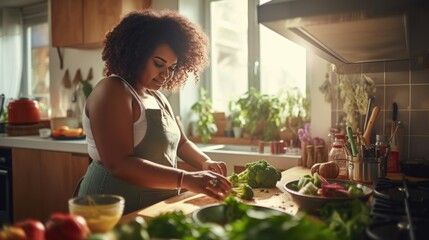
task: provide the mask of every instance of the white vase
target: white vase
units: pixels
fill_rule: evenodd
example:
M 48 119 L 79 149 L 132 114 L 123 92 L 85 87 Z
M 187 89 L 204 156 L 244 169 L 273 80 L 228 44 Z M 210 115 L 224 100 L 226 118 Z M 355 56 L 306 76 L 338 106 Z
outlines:
M 234 137 L 237 138 L 241 138 L 242 136 L 243 129 L 240 127 L 233 127 Z

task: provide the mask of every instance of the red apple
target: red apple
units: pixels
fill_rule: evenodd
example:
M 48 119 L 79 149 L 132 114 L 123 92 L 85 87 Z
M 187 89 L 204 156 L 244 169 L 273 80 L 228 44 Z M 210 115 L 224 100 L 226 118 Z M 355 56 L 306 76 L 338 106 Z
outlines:
M 45 238 L 45 228 L 43 224 L 39 221 L 32 219 L 26 219 L 28 220 L 19 221 L 14 225 L 23 229 L 26 235 L 26 239 L 29 240 L 44 240 Z
M 45 233 L 46 240 L 82 240 L 90 235 L 90 231 L 87 225 L 86 221 L 83 217 L 76 215 L 67 214 L 59 213 L 53 213 L 45 225 L 46 229 L 46 235 Z

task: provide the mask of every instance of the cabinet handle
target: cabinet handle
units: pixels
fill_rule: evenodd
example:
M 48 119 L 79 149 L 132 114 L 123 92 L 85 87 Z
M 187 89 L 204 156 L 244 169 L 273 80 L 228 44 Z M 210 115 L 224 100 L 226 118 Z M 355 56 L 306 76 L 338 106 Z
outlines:
M 6 170 L 1 170 L 0 168 L 0 175 L 8 175 L 8 171 Z

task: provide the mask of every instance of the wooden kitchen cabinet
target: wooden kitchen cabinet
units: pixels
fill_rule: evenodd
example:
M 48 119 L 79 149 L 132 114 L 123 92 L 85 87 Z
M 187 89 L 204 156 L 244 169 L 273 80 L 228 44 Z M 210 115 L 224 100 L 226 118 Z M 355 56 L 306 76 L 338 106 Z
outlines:
M 95 48 L 101 46 L 107 32 L 118 23 L 122 16 L 134 10 L 144 9 L 150 7 L 152 0 L 51 0 L 51 8 L 52 46 L 57 47 Z
M 83 154 L 77 154 L 65 152 L 61 152 L 14 148 L 12 149 L 13 201 L 13 207 L 14 221 L 18 221 L 22 219 L 31 218 L 39 219 L 45 221 L 52 212 L 68 212 L 68 201 L 72 196 L 73 191 L 78 181 L 85 173 L 90 161 L 89 155 Z

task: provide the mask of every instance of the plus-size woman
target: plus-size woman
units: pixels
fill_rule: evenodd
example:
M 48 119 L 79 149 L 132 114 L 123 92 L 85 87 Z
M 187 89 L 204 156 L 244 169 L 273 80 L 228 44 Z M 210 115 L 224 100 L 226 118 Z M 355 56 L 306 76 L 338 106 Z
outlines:
M 179 125 L 167 100 L 159 90 L 173 91 L 178 90 L 186 83 L 189 74 L 193 74 L 198 82 L 198 74 L 206 67 L 208 43 L 206 36 L 197 25 L 175 12 L 156 12 L 151 9 L 127 15 L 106 37 L 102 58 L 105 63 L 104 73 L 107 77 L 101 80 L 87 99 L 83 116 L 83 126 L 87 135 L 88 151 L 93 161 L 88 168 L 80 187 L 79 196 L 94 194 L 116 194 L 125 197 L 125 214 L 148 206 L 178 194 L 182 187 L 197 193 L 202 193 L 217 199 L 222 199 L 231 192 L 231 185 L 226 179 L 226 165 L 222 162 L 213 161 L 188 140 Z M 202 171 L 194 172 L 184 171 L 177 168 L 177 157 Z

